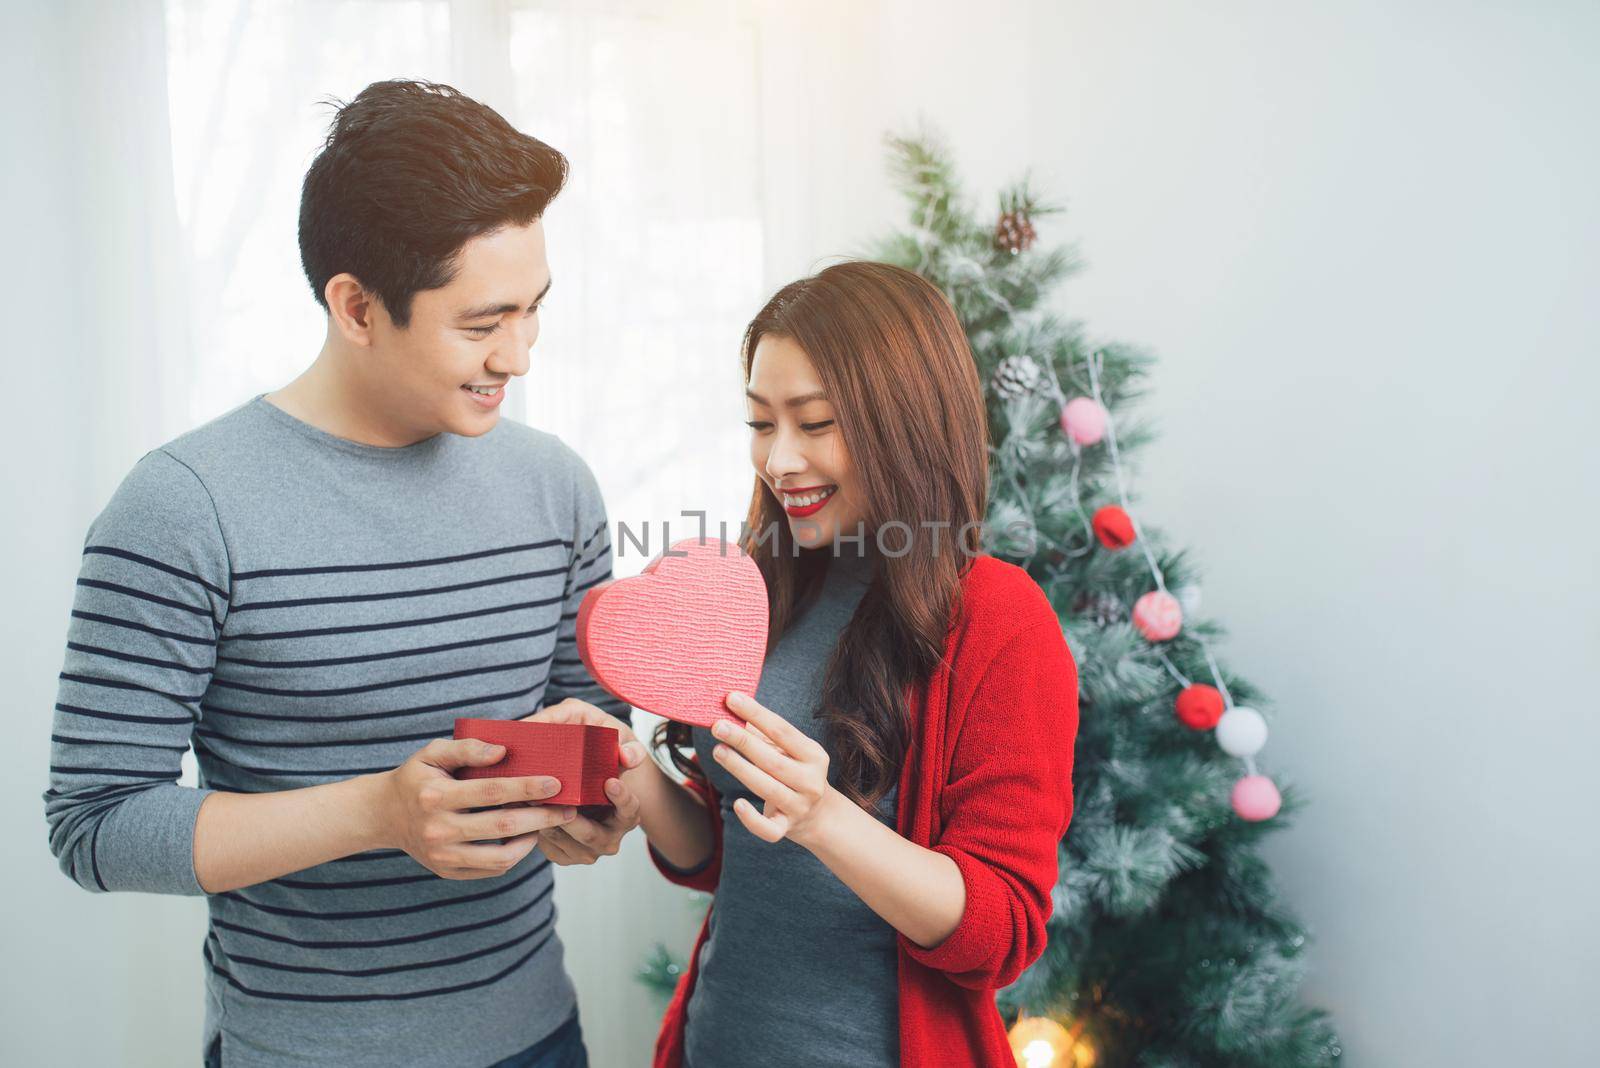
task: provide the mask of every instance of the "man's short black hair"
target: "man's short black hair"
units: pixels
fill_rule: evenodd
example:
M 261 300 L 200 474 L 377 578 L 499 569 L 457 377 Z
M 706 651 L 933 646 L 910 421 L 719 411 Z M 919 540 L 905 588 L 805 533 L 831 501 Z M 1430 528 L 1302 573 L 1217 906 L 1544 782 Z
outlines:
M 392 79 L 371 84 L 347 104 L 339 105 L 325 142 L 304 178 L 299 218 L 299 240 L 303 267 L 316 299 L 325 307 L 327 281 L 347 271 L 380 300 L 397 326 L 408 326 L 414 293 L 448 285 L 456 271 L 455 256 L 468 240 L 508 225 L 523 226 L 540 217 L 566 181 L 567 161 L 559 151 L 517 130 L 492 109 L 443 84 Z

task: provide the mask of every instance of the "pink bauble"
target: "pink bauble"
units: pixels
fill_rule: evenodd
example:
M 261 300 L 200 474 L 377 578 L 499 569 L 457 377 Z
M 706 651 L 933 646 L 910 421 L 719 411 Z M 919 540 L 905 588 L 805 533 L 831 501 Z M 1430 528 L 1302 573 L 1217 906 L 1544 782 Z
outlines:
M 1061 429 L 1078 445 L 1090 445 L 1098 443 L 1104 436 L 1108 413 L 1100 403 L 1089 397 L 1080 396 L 1071 400 L 1063 407 L 1060 417 Z
M 1134 626 L 1150 641 L 1166 641 L 1175 636 L 1182 627 L 1182 612 L 1180 604 L 1174 596 L 1163 590 L 1153 590 L 1140 597 L 1135 603 L 1132 614 Z
M 1247 776 L 1238 780 L 1232 790 L 1231 797 L 1232 808 L 1239 817 L 1247 821 L 1255 822 L 1270 819 L 1280 811 L 1282 797 L 1273 782 L 1266 776 L 1257 774 Z

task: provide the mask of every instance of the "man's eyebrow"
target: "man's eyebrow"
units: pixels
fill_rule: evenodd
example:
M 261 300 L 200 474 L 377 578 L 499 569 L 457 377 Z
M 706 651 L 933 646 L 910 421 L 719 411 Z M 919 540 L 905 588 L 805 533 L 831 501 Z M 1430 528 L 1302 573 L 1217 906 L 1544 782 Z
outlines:
M 496 317 L 514 311 L 522 310 L 520 305 L 512 303 L 500 303 L 502 304 L 485 305 L 469 309 L 461 313 L 459 317 L 463 319 L 473 319 L 489 317 Z M 543 300 L 550 290 L 553 283 L 553 277 L 533 300 L 532 304 L 536 305 Z
M 785 407 L 796 408 L 815 400 L 826 400 L 826 393 L 821 389 L 795 396 L 785 401 Z M 747 388 L 746 393 L 747 397 L 762 405 L 770 406 L 768 401 L 753 391 Z

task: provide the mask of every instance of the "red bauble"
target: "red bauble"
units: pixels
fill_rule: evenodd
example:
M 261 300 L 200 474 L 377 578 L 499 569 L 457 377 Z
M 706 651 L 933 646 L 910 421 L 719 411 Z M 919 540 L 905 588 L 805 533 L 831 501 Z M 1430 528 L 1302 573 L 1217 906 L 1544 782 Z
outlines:
M 1131 517 L 1121 508 L 1115 505 L 1107 505 L 1097 510 L 1091 519 L 1091 526 L 1097 538 L 1105 548 L 1112 550 L 1120 550 L 1132 544 L 1136 539 L 1136 531 Z
M 1225 702 L 1219 690 L 1207 684 L 1197 683 L 1185 687 L 1176 697 L 1175 710 L 1178 719 L 1191 730 L 1201 731 L 1214 729 L 1225 711 Z

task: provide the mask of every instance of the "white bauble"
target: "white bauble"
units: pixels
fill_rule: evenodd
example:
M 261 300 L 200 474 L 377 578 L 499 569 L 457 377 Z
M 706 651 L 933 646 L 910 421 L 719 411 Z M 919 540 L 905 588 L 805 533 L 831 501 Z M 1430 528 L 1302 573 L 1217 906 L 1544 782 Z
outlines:
M 1173 592 L 1181 605 L 1185 619 L 1191 619 L 1198 616 L 1201 604 L 1201 591 L 1198 585 L 1191 584 L 1180 588 Z
M 1246 706 L 1233 706 L 1225 712 L 1215 727 L 1215 736 L 1220 747 L 1229 754 L 1236 757 L 1250 757 L 1260 751 L 1266 743 L 1268 734 L 1266 722 L 1259 712 Z

